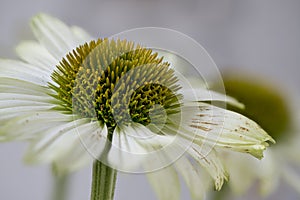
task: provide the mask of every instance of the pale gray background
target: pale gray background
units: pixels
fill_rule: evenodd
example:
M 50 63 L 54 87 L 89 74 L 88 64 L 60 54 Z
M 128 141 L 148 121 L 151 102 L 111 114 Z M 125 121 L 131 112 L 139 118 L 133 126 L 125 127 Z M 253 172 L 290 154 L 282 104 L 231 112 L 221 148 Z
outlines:
M 14 48 L 20 40 L 33 38 L 28 25 L 29 18 L 39 12 L 46 12 L 59 18 L 71 25 L 79 25 L 87 30 L 96 37 L 105 37 L 132 28 L 148 26 L 155 26 L 174 29 L 182 32 L 193 38 L 205 47 L 216 63 L 222 69 L 229 67 L 236 69 L 242 69 L 252 72 L 259 73 L 289 90 L 299 93 L 300 29 L 300 0 L 213 0 L 207 1 L 187 0 L 183 1 L 143 0 L 104 0 L 100 1 L 94 0 L 53 0 L 49 1 L 33 0 L 0 0 L 0 57 L 7 57 L 14 58 Z M 48 166 L 23 166 L 22 157 L 27 145 L 23 143 L 0 144 L 0 200 L 47 200 L 51 190 L 51 179 Z M 144 176 L 132 175 L 119 175 L 116 196 L 116 200 L 138 199 L 153 200 L 155 197 Z M 78 200 L 89 199 L 90 175 L 90 166 L 73 175 L 72 182 L 70 200 Z M 295 191 L 285 186 L 271 199 L 285 199 L 296 200 Z M 182 199 L 189 199 L 188 192 L 183 187 Z

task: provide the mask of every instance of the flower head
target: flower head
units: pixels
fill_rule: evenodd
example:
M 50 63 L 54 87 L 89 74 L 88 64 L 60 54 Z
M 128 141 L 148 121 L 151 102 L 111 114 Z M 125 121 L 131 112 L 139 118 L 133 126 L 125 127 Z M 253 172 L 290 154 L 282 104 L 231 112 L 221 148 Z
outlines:
M 40 14 L 32 19 L 31 25 L 38 42 L 25 42 L 18 45 L 17 52 L 22 61 L 8 60 L 0 60 L 0 110 L 1 116 L 0 141 L 28 140 L 31 144 L 26 156 L 27 161 L 33 163 L 54 163 L 55 168 L 60 174 L 73 171 L 96 159 L 116 169 L 134 173 L 140 165 L 147 171 L 153 171 L 164 167 L 163 174 L 159 176 L 155 173 L 149 173 L 148 176 L 161 199 L 168 199 L 178 191 L 172 194 L 161 190 L 171 184 L 161 185 L 172 179 L 174 188 L 178 186 L 177 172 L 183 176 L 195 199 L 202 198 L 203 191 L 194 186 L 194 182 L 200 182 L 201 178 L 206 175 L 197 169 L 201 165 L 214 180 L 216 189 L 220 189 L 228 175 L 218 156 L 219 149 L 248 153 L 261 159 L 269 141 L 275 141 L 253 121 L 237 113 L 216 106 L 208 102 L 223 101 L 235 106 L 242 105 L 234 99 L 218 94 L 201 87 L 190 87 L 188 80 L 176 71 L 175 63 L 169 62 L 150 49 L 125 40 L 103 39 L 95 40 L 78 27 L 68 27 L 60 21 L 45 14 Z M 163 177 L 176 174 L 168 179 L 157 183 Z M 165 167 L 177 160 L 176 165 L 166 168 Z M 186 152 L 187 157 L 181 156 Z M 178 199 L 178 195 L 171 199 Z

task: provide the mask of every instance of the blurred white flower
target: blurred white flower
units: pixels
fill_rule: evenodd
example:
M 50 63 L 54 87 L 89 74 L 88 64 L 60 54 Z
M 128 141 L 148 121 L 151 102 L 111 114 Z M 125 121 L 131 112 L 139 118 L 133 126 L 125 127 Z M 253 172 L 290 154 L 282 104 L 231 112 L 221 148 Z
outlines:
M 276 144 L 269 147 L 266 151 L 265 158 L 261 160 L 255 160 L 245 155 L 227 151 L 223 152 L 222 159 L 230 175 L 229 187 L 233 193 L 225 193 L 230 190 L 226 190 L 220 194 L 224 200 L 226 195 L 233 195 L 239 197 L 254 189 L 261 198 L 267 197 L 278 189 L 280 181 L 284 181 L 300 193 L 300 180 L 299 169 L 300 165 L 299 148 L 300 146 L 299 107 L 298 103 L 288 96 L 286 91 L 281 91 L 279 87 L 273 86 L 265 81 L 260 80 L 256 77 L 239 73 L 232 73 L 226 72 L 223 78 L 227 94 L 234 97 L 238 100 L 242 101 L 245 105 L 245 109 L 241 110 L 232 107 L 232 109 L 255 120 L 260 125 L 276 140 Z M 227 196 L 230 200 L 232 197 Z
M 159 171 L 147 174 L 160 199 L 179 199 L 179 181 L 176 173 L 181 174 L 190 189 L 193 199 L 202 199 L 204 190 L 206 182 L 198 167 L 202 166 L 214 180 L 216 190 L 220 189 L 227 178 L 227 173 L 218 156 L 218 148 L 247 153 L 261 159 L 269 141 L 275 141 L 253 121 L 239 114 L 205 103 L 209 101 L 224 101 L 235 106 L 241 106 L 238 102 L 231 98 L 199 88 L 187 88 L 181 84 L 184 80 L 165 62 L 149 49 L 144 48 L 124 40 L 94 39 L 79 27 L 69 27 L 57 19 L 41 13 L 32 19 L 31 27 L 39 42 L 31 41 L 23 42 L 17 48 L 17 54 L 23 61 L 0 59 L 0 124 L 0 141 L 27 140 L 31 144 L 24 160 L 30 163 L 54 163 L 55 168 L 59 174 L 74 171 L 96 159 L 114 168 L 126 171 L 141 165 L 148 171 L 166 166 L 182 155 L 186 151 L 188 157 L 182 157 L 172 166 Z

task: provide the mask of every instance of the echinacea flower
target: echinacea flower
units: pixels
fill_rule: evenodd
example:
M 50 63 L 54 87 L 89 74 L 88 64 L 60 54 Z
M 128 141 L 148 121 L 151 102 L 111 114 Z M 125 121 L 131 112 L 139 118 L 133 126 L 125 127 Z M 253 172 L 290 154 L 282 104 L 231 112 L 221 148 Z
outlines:
M 275 139 L 277 144 L 271 146 L 267 149 L 265 158 L 261 160 L 255 160 L 241 154 L 232 152 L 224 152 L 222 158 L 230 174 L 230 181 L 228 185 L 231 190 L 226 190 L 217 195 L 222 197 L 222 199 L 231 199 L 234 197 L 242 197 L 248 193 L 251 188 L 251 193 L 255 192 L 256 198 L 265 198 L 269 197 L 277 191 L 280 182 L 283 181 L 300 194 L 300 177 L 298 174 L 300 165 L 299 150 L 300 139 L 299 132 L 299 108 L 296 102 L 294 104 L 292 99 L 287 93 L 280 90 L 277 86 L 273 86 L 266 81 L 260 80 L 255 76 L 246 75 L 238 72 L 236 76 L 226 72 L 223 77 L 226 93 L 244 102 L 245 106 L 243 110 L 231 107 L 234 110 L 254 119 L 259 124 Z
M 193 199 L 202 199 L 202 189 L 197 187 L 202 181 L 203 173 L 199 171 L 198 166 L 202 166 L 214 180 L 216 190 L 220 189 L 227 178 L 227 173 L 218 156 L 219 149 L 248 153 L 261 159 L 269 141 L 275 141 L 253 121 L 237 113 L 215 106 L 209 102 L 222 101 L 235 106 L 241 106 L 236 100 L 200 87 L 189 88 L 187 80 L 175 71 L 175 67 L 150 49 L 142 47 L 126 40 L 102 39 L 95 40 L 80 28 L 67 26 L 59 20 L 44 14 L 32 18 L 31 27 L 38 41 L 23 42 L 17 48 L 17 53 L 21 60 L 0 60 L 0 124 L 0 141 L 26 140 L 31 143 L 24 159 L 30 163 L 52 163 L 59 174 L 72 172 L 95 160 L 94 173 L 99 182 L 93 182 L 92 199 L 113 199 L 113 190 L 109 193 L 115 182 L 115 172 L 112 168 L 122 171 L 132 172 L 141 166 L 147 171 L 153 171 L 164 167 L 163 173 L 148 173 L 148 177 L 156 190 L 160 199 L 178 199 L 179 184 L 177 173 L 182 175 L 191 191 Z M 164 168 L 179 158 L 174 167 Z M 171 180 L 173 185 L 165 184 Z M 105 178 L 112 179 L 109 183 Z M 186 150 L 186 156 L 181 157 Z

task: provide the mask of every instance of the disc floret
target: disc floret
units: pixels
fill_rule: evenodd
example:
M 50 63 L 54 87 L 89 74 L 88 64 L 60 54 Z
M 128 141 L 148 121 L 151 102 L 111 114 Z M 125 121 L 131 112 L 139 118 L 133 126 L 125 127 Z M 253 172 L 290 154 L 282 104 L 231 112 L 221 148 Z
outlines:
M 113 128 L 118 125 L 127 124 L 133 121 L 145 125 L 151 124 L 151 119 L 150 112 L 159 114 L 155 118 L 159 118 L 161 113 L 168 114 L 178 112 L 180 95 L 176 92 L 181 88 L 176 84 L 178 80 L 173 69 L 170 68 L 170 64 L 166 62 L 150 49 L 144 48 L 131 42 L 124 40 L 119 40 L 99 39 L 78 47 L 63 58 L 52 75 L 52 79 L 57 84 L 50 84 L 51 88 L 56 91 L 54 97 L 62 102 L 60 106 L 63 110 L 71 112 L 77 116 L 88 118 L 102 122 Z M 154 105 L 158 105 L 166 111 L 164 112 L 153 112 Z

